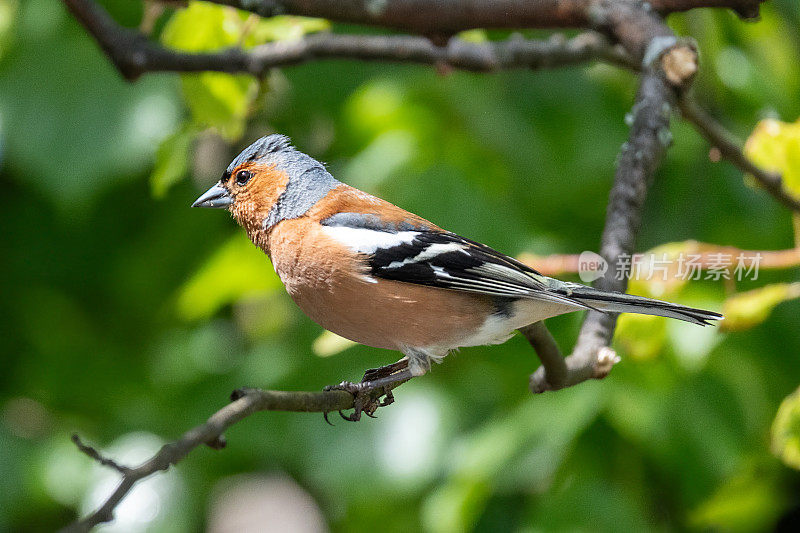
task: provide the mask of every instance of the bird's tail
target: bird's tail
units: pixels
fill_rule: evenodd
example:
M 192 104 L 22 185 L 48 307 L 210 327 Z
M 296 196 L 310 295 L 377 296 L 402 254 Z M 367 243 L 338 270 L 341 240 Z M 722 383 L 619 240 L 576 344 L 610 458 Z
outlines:
M 703 310 L 648 298 L 620 293 L 604 291 L 573 283 L 567 283 L 565 289 L 566 293 L 570 298 L 585 304 L 589 307 L 608 312 L 624 312 L 659 316 L 677 319 L 705 326 L 723 318 L 721 314 L 711 311 Z

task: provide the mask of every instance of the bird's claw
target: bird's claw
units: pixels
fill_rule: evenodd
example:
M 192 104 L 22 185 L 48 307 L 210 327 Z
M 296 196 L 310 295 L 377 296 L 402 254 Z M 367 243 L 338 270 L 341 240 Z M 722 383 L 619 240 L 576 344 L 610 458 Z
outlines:
M 391 404 L 394 400 L 392 393 L 384 387 L 374 388 L 370 388 L 366 382 L 355 383 L 344 381 L 337 385 L 325 386 L 324 391 L 339 390 L 343 390 L 352 394 L 354 398 L 353 411 L 350 415 L 345 415 L 340 409 L 339 414 L 344 420 L 355 422 L 360 420 L 362 413 L 372 418 L 376 418 L 375 413 L 379 407 L 383 407 Z M 323 417 L 330 424 L 326 412 Z
M 395 400 L 393 394 L 391 390 L 387 390 L 386 389 L 385 394 L 381 400 L 380 399 L 379 407 L 384 407 L 392 404 Z

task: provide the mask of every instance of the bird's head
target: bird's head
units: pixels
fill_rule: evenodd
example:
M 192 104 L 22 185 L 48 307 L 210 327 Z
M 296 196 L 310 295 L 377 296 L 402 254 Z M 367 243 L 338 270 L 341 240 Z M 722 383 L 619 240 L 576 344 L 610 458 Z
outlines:
M 255 232 L 268 230 L 280 221 L 302 216 L 331 190 L 341 184 L 328 173 L 320 162 L 294 148 L 289 138 L 277 133 L 257 140 L 239 154 L 229 165 L 218 182 L 196 200 L 191 207 L 227 208 L 240 225 L 246 229 L 252 238 Z

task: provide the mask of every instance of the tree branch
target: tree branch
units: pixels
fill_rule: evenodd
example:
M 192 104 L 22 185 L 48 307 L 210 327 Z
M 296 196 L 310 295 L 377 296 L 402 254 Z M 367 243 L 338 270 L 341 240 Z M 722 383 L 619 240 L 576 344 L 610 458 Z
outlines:
M 519 330 L 526 338 L 535 351 L 541 362 L 543 371 L 545 373 L 548 383 L 551 383 L 553 388 L 561 388 L 565 386 L 569 376 L 569 372 L 566 362 L 556 341 L 545 325 L 544 322 L 540 321 L 524 327 Z
M 71 12 L 95 38 L 108 57 L 127 80 L 135 80 L 144 73 L 161 71 L 182 72 L 216 71 L 230 73 L 247 73 L 262 77 L 272 68 L 299 64 L 319 59 L 344 59 L 416 63 L 469 71 L 484 72 L 524 68 L 537 69 L 571 65 L 596 60 L 631 67 L 632 61 L 625 51 L 611 44 L 600 34 L 589 32 L 568 40 L 557 35 L 546 41 L 532 40 L 514 37 L 502 42 L 473 43 L 458 39 L 450 39 L 445 46 L 436 46 L 428 38 L 413 36 L 388 36 L 346 35 L 323 33 L 310 35 L 299 41 L 283 41 L 264 44 L 246 51 L 234 48 L 215 53 L 187 53 L 168 49 L 148 40 L 144 35 L 119 25 L 93 0 L 63 0 Z
M 178 440 L 165 445 L 152 457 L 137 467 L 126 467 L 104 457 L 93 448 L 82 443 L 77 436 L 72 438 L 80 450 L 96 461 L 117 471 L 122 475 L 121 481 L 115 490 L 99 508 L 89 515 L 65 528 L 62 532 L 76 533 L 89 531 L 96 525 L 113 520 L 114 509 L 125 497 L 137 482 L 178 463 L 192 450 L 204 444 L 216 449 L 224 447 L 223 432 L 236 423 L 258 411 L 329 412 L 349 409 L 353 407 L 354 399 L 351 393 L 339 390 L 320 392 L 299 392 L 267 391 L 256 389 L 242 389 L 233 393 L 232 402 L 215 413 L 203 424 L 188 431 Z
M 594 285 L 606 291 L 626 292 L 628 272 L 617 272 L 619 268 L 631 267 L 617 260 L 620 256 L 633 254 L 646 194 L 656 169 L 671 141 L 669 121 L 677 90 L 685 90 L 691 82 L 697 69 L 697 56 L 694 44 L 678 40 L 659 16 L 632 3 L 623 2 L 609 3 L 602 1 L 592 4 L 597 22 L 621 44 L 642 67 L 640 86 L 631 112 L 632 124 L 628 140 L 622 147 L 608 203 L 606 221 L 601 241 L 600 254 L 609 265 L 614 265 Z M 530 389 L 536 393 L 563 388 L 594 378 L 604 378 L 619 359 L 609 345 L 615 329 L 617 314 L 589 311 L 582 325 L 575 348 L 565 360 L 566 378 L 562 377 L 563 369 L 558 368 L 556 377 L 548 376 L 548 365 L 543 364 L 530 378 Z
M 647 192 L 655 171 L 669 144 L 669 117 L 674 98 L 673 92 L 663 78 L 654 72 L 645 70 L 632 112 L 633 122 L 628 140 L 622 148 L 613 186 L 610 193 L 605 227 L 603 233 L 600 254 L 609 264 L 619 268 L 625 268 L 624 264 L 620 265 L 616 258 L 624 254 L 630 255 L 634 252 L 635 239 L 641 220 L 641 214 Z M 589 311 L 583 324 L 573 353 L 564 360 L 568 371 L 566 380 L 552 380 L 543 364 L 531 377 L 530 386 L 533 392 L 542 392 L 570 386 L 588 379 L 605 377 L 618 358 L 608 346 L 614 333 L 617 315 Z M 619 272 L 614 268 L 609 268 L 605 275 L 595 283 L 598 288 L 611 291 L 624 292 L 627 286 L 626 272 Z
M 635 69 L 656 37 L 672 37 L 671 31 L 657 17 L 649 16 L 635 4 L 605 0 L 542 0 L 530 4 L 548 7 L 545 11 L 530 11 L 536 14 L 528 27 L 544 27 L 557 26 L 598 29 L 620 41 L 629 55 L 614 47 L 597 35 L 581 36 L 568 41 L 558 38 L 543 42 L 518 38 L 498 43 L 474 43 L 451 39 L 446 46 L 437 46 L 427 39 L 409 36 L 369 36 L 318 34 L 297 42 L 279 42 L 262 45 L 247 52 L 239 49 L 231 49 L 216 53 L 195 54 L 170 50 L 150 41 L 139 32 L 119 26 L 94 0 L 64 0 L 67 7 L 93 36 L 124 77 L 132 81 L 145 72 L 158 71 L 189 72 L 203 71 L 240 72 L 262 75 L 270 68 L 291 65 L 317 59 L 332 58 L 412 62 L 435 65 L 444 65 L 459 69 L 482 72 L 516 68 L 541 68 L 573 64 L 598 59 Z M 684 44 L 670 41 L 664 48 L 672 48 L 664 56 L 689 58 L 666 63 L 664 71 L 675 86 L 694 73 L 695 53 Z M 348 20 L 346 7 L 355 8 L 347 2 L 331 5 L 320 2 L 335 12 L 331 17 L 335 20 Z M 673 74 L 673 63 L 684 66 L 688 63 L 689 72 Z M 405 2 L 390 3 L 391 10 Z M 583 14 L 576 19 L 573 12 Z
M 753 19 L 759 17 L 759 12 L 760 4 L 768 0 L 650 0 L 650 5 L 657 11 L 663 15 L 674 12 L 686 11 L 697 8 L 730 8 L 739 15 L 742 19 Z
M 744 155 L 742 148 L 743 144 L 735 135 L 725 129 L 721 124 L 717 122 L 691 98 L 686 95 L 679 100 L 680 109 L 684 118 L 693 124 L 705 139 L 713 146 L 719 149 L 720 154 L 744 172 L 753 176 L 774 198 L 793 211 L 800 212 L 800 200 L 785 189 L 782 177 L 780 173 L 764 170 L 757 166 Z
M 266 17 L 285 14 L 324 18 L 336 21 L 377 26 L 430 36 L 449 36 L 464 30 L 479 28 L 593 28 L 603 24 L 603 12 L 618 7 L 640 9 L 644 3 L 613 0 L 396 0 L 389 1 L 339 0 L 210 0 L 215 3 L 236 7 Z M 730 7 L 744 17 L 757 17 L 760 0 L 650 0 L 649 5 L 662 14 L 702 7 Z

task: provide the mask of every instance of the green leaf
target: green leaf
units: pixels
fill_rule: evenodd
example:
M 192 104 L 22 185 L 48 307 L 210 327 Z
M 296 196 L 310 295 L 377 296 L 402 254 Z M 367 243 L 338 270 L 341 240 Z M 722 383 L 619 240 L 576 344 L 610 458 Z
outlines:
M 774 475 L 767 475 L 756 468 L 750 468 L 728 480 L 714 492 L 711 496 L 689 515 L 690 525 L 694 528 L 706 531 L 744 532 L 770 530 L 786 506 L 785 499 L 779 490 Z
M 211 256 L 206 262 L 180 289 L 177 300 L 177 310 L 179 315 L 186 320 L 197 320 L 210 317 L 222 307 L 245 298 L 261 296 L 280 289 L 281 283 L 264 254 L 250 242 L 244 234 L 237 233 Z
M 772 119 L 766 119 L 759 122 L 745 144 L 745 154 L 757 165 L 765 169 L 780 172 L 785 186 L 795 197 L 800 198 L 800 121 L 793 123 L 787 123 Z
M 186 126 L 163 141 L 156 152 L 155 165 L 150 177 L 151 192 L 155 198 L 163 198 L 171 187 L 185 177 L 188 171 L 192 148 L 197 133 L 194 128 Z
M 657 356 L 663 348 L 666 340 L 666 319 L 656 316 L 625 313 L 619 317 L 615 339 L 622 347 L 627 355 L 640 360 L 648 360 Z
M 480 29 L 471 29 L 459 33 L 457 37 L 464 41 L 475 43 L 484 43 L 489 41 L 486 30 Z
M 229 7 L 193 1 L 187 8 L 178 11 L 170 18 L 161 35 L 162 42 L 169 47 L 189 52 L 206 52 L 239 46 L 245 48 L 277 40 L 296 40 L 308 33 L 329 29 L 330 23 L 322 19 L 284 16 L 265 19 L 252 18 L 247 14 Z M 200 128 L 213 128 L 230 141 L 236 141 L 243 135 L 246 123 L 258 93 L 259 83 L 252 76 L 244 74 L 234 75 L 216 72 L 206 72 L 197 74 L 186 74 L 181 77 L 184 96 L 191 113 L 193 123 Z M 250 20 L 259 20 L 255 25 Z
M 258 81 L 248 75 L 236 75 L 214 72 L 182 75 L 183 92 L 194 123 L 200 128 L 214 128 L 226 139 L 234 141 L 242 136 L 251 107 L 258 93 Z M 161 36 L 162 42 L 168 47 L 191 52 L 213 51 L 238 45 L 244 41 L 246 32 L 245 15 L 232 8 L 199 2 L 192 2 L 187 8 L 176 12 L 169 20 Z
M 774 454 L 790 467 L 800 470 L 800 388 L 784 399 L 779 407 L 772 425 L 771 434 L 771 447 Z
M 17 0 L 0 0 L 0 58 L 2 58 L 13 36 L 13 31 L 15 28 L 15 20 L 18 4 Z
M 245 46 L 251 46 L 271 41 L 291 41 L 300 39 L 306 34 L 329 30 L 331 26 L 330 22 L 324 19 L 290 16 L 277 16 L 258 20 L 258 23 L 248 35 L 245 41 Z
M 777 305 L 787 300 L 800 297 L 800 282 L 789 284 L 785 283 L 773 284 L 757 289 L 737 294 L 727 299 L 723 304 L 722 314 L 726 317 L 720 324 L 721 329 L 729 331 L 737 331 L 751 328 L 763 322 Z
M 244 28 L 245 16 L 236 10 L 228 7 L 202 2 L 191 2 L 187 8 L 176 11 L 169 20 L 162 31 L 161 38 L 163 44 L 169 47 L 189 52 L 197 52 L 212 51 L 236 45 L 240 41 Z
M 242 136 L 252 104 L 258 92 L 258 82 L 246 75 L 232 75 L 214 72 L 205 72 L 198 74 L 191 74 L 182 76 L 182 85 L 186 102 L 190 109 L 193 121 L 197 126 L 214 128 L 224 137 L 230 141 L 235 141 Z

